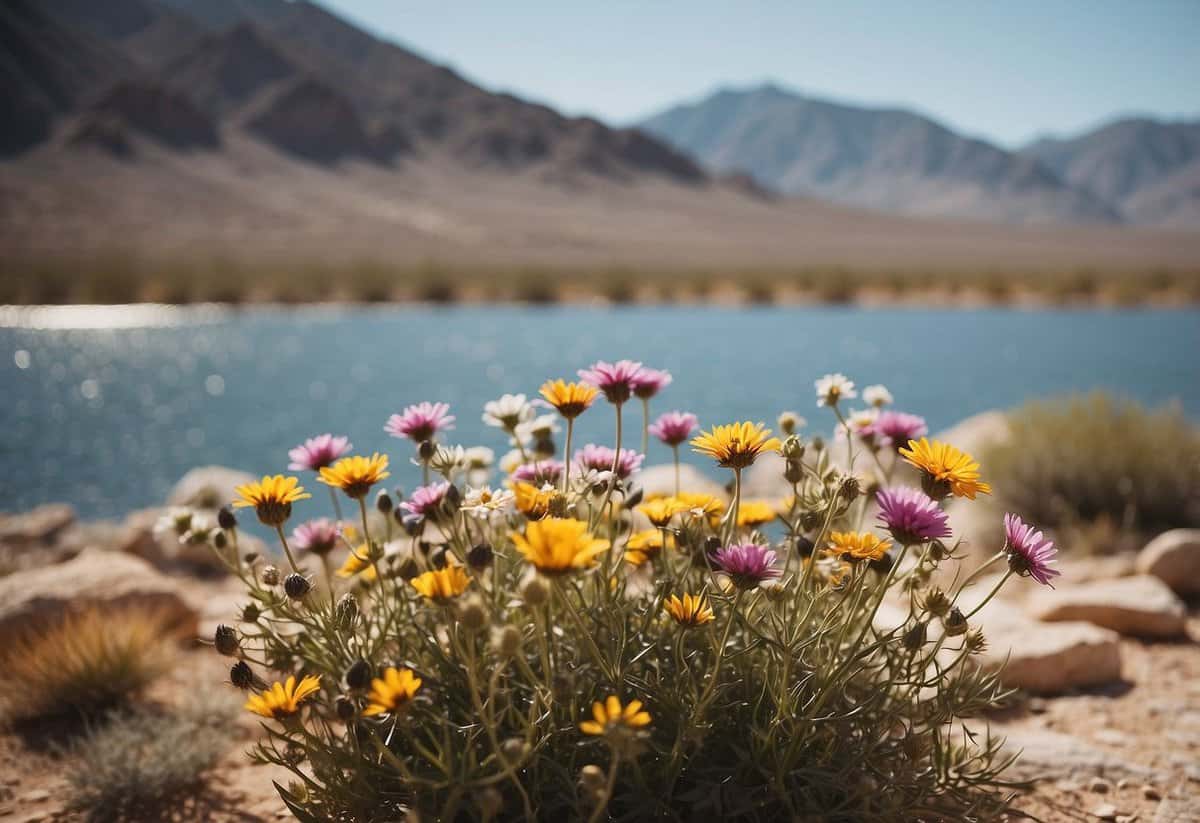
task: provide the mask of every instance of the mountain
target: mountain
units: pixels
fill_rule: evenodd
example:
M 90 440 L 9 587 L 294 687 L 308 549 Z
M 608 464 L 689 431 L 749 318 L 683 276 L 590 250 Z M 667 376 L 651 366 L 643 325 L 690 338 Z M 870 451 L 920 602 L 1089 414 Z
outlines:
M 1051 169 L 1034 159 L 1006 151 L 983 141 L 960 136 L 934 121 L 905 110 L 856 107 L 802 96 L 771 85 L 743 90 L 721 90 L 699 101 L 672 107 L 641 122 L 639 127 L 699 159 L 709 170 L 747 173 L 762 185 L 786 194 L 818 197 L 848 204 L 906 214 L 966 217 L 1024 223 L 1052 221 L 1073 222 L 1114 222 L 1119 217 L 1103 200 L 1066 185 Z
M 1197 165 L 1200 161 L 1200 121 L 1168 122 L 1145 118 L 1125 118 L 1072 138 L 1046 138 L 1032 143 L 1021 153 L 1044 164 L 1070 184 L 1108 202 L 1130 222 L 1199 227 L 1200 200 L 1197 196 Z

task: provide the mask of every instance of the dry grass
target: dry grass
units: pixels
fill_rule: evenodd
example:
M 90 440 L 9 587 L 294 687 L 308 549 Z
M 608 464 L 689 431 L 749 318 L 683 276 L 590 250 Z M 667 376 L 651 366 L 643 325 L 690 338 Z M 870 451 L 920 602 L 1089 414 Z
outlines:
M 130 608 L 116 612 L 82 611 L 47 627 L 31 630 L 0 651 L 0 715 L 16 721 L 61 714 L 91 714 L 126 701 L 168 669 L 174 657 L 174 637 L 168 630 L 165 614 L 144 609 Z

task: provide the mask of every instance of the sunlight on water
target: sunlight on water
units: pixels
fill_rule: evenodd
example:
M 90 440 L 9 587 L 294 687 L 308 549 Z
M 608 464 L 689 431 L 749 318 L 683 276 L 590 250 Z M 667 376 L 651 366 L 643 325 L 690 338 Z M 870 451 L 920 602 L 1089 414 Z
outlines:
M 68 329 L 117 329 L 158 328 L 219 322 L 229 313 L 227 308 L 214 304 L 183 307 L 166 304 L 131 304 L 123 305 L 0 306 L 0 328 L 17 328 L 41 330 Z

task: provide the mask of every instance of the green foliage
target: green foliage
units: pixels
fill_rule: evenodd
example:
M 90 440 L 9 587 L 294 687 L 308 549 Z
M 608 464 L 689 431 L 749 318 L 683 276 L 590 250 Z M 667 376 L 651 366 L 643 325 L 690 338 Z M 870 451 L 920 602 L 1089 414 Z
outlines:
M 1147 532 L 1200 524 L 1200 435 L 1177 406 L 1150 411 L 1131 401 L 1115 399 L 1101 392 L 1030 403 L 1010 413 L 1011 439 L 987 449 L 981 457 L 1001 504 L 1047 527 L 1102 520 Z

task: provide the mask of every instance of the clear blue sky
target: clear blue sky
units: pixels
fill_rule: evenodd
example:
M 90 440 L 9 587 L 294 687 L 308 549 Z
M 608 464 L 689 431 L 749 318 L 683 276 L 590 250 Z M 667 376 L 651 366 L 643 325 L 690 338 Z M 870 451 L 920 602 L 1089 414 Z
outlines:
M 866 104 L 895 104 L 917 109 L 969 134 L 1013 146 L 1045 132 L 1066 133 L 1090 127 L 1117 114 L 1136 112 L 1168 117 L 1200 117 L 1200 0 L 992 0 L 860 2 L 651 1 L 501 0 L 410 2 L 406 0 L 319 0 L 375 32 L 455 69 L 488 89 L 508 91 L 572 114 L 590 114 L 621 125 L 673 103 L 698 97 L 720 86 L 742 86 L 770 81 L 813 95 Z

